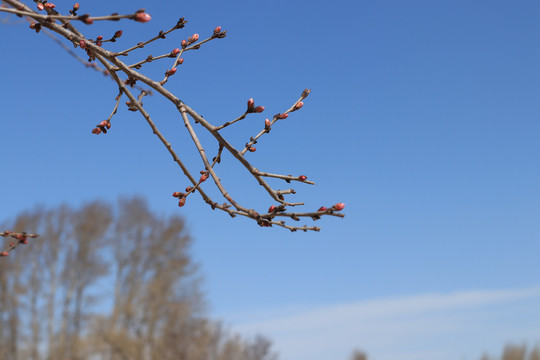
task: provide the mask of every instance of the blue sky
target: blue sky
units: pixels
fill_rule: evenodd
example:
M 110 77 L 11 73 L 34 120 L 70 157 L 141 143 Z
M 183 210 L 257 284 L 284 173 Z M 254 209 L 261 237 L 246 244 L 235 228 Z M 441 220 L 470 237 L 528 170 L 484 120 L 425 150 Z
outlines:
M 366 350 L 374 359 L 477 359 L 485 351 L 496 354 L 506 342 L 540 342 L 539 283 L 540 223 L 540 155 L 538 111 L 540 103 L 540 3 L 531 0 L 511 4 L 501 1 L 314 1 L 154 2 L 135 1 L 81 2 L 81 11 L 98 15 L 146 8 L 154 19 L 145 25 L 126 21 L 81 27 L 92 37 L 125 30 L 117 46 L 128 46 L 175 23 L 181 15 L 190 21 L 186 28 L 132 56 L 136 60 L 170 51 L 192 33 L 207 35 L 220 24 L 229 36 L 184 56 L 185 62 L 168 84 L 170 90 L 216 125 L 241 115 L 250 96 L 268 109 L 223 133 L 239 146 L 258 131 L 264 118 L 288 108 L 306 87 L 313 89 L 303 108 L 275 127 L 249 157 L 258 168 L 285 174 L 306 174 L 317 186 L 295 186 L 297 198 L 309 208 L 346 202 L 346 217 L 321 219 L 321 233 L 293 233 L 278 229 L 261 229 L 248 221 L 212 211 L 200 201 L 191 197 L 181 210 L 170 195 L 188 184 L 141 117 L 122 108 L 114 118 L 111 132 L 105 136 L 89 134 L 92 128 L 111 113 L 117 91 L 110 81 L 81 66 L 44 35 L 31 32 L 25 24 L 1 24 L 2 55 L 2 167 L 0 220 L 42 203 L 51 207 L 65 202 L 75 205 L 98 198 L 113 201 L 120 195 L 143 195 L 158 214 L 183 214 L 194 239 L 193 256 L 201 265 L 210 314 L 248 335 L 257 330 L 272 337 L 284 360 L 316 360 L 344 358 L 356 347 Z M 175 110 L 157 97 L 147 97 L 143 103 L 195 173 L 203 167 Z M 226 157 L 220 173 L 231 193 L 243 202 L 264 210 L 271 204 L 243 170 Z M 151 76 L 161 76 L 170 63 L 156 61 L 142 71 Z M 56 1 L 57 8 L 67 11 L 71 2 Z M 209 149 L 218 148 L 205 137 Z

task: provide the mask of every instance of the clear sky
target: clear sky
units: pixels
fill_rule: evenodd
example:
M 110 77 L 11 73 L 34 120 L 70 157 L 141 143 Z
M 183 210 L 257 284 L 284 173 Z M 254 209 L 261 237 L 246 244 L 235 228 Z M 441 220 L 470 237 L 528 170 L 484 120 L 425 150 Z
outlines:
M 219 24 L 229 35 L 185 56 L 185 62 L 168 84 L 170 90 L 216 125 L 241 115 L 250 96 L 267 110 L 240 123 L 224 133 L 240 146 L 259 129 L 264 118 L 288 108 L 306 87 L 313 89 L 303 108 L 276 126 L 249 157 L 260 170 L 307 175 L 317 186 L 293 186 L 308 209 L 344 201 L 346 218 L 322 218 L 320 233 L 293 233 L 279 228 L 260 228 L 250 221 L 215 212 L 192 196 L 181 210 L 170 194 L 189 185 L 141 116 L 121 107 L 108 135 L 93 136 L 89 131 L 111 113 L 117 91 L 111 81 L 80 65 L 43 34 L 35 34 L 23 23 L 0 24 L 2 78 L 1 95 L 2 131 L 0 221 L 37 205 L 79 204 L 98 198 L 113 201 L 120 195 L 143 195 L 158 214 L 183 214 L 195 241 L 192 254 L 201 265 L 210 314 L 247 335 L 258 331 L 271 337 L 283 360 L 343 360 L 357 346 L 376 359 L 478 359 L 483 352 L 498 353 L 506 342 L 536 344 L 540 339 L 540 122 L 540 3 L 536 1 L 321 1 L 142 1 L 81 1 L 81 12 L 100 15 L 146 8 L 153 18 L 147 25 L 126 21 L 81 27 L 92 37 L 125 30 L 116 49 L 136 43 L 174 24 L 181 15 L 190 21 L 186 28 L 132 56 L 136 60 L 170 51 L 193 32 L 206 36 Z M 174 108 L 156 97 L 147 97 L 143 103 L 195 173 L 203 167 Z M 234 197 L 263 211 L 271 204 L 252 180 L 227 156 L 220 173 Z M 160 77 L 170 63 L 157 61 L 141 71 Z M 54 3 L 65 13 L 73 3 L 59 0 Z M 218 149 L 210 141 L 207 149 Z

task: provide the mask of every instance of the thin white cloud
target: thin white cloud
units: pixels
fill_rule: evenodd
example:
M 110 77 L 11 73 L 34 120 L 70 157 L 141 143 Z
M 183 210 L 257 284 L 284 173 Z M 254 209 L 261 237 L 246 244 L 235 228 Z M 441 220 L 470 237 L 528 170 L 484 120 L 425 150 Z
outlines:
M 366 350 L 374 360 L 405 359 L 428 360 L 445 359 L 478 359 L 484 350 L 498 352 L 507 341 L 519 341 L 540 339 L 540 287 L 512 290 L 478 291 L 465 291 L 446 294 L 428 294 L 364 301 L 313 308 L 292 314 L 288 309 L 284 315 L 279 316 L 279 311 L 272 310 L 272 318 L 267 318 L 262 314 L 248 322 L 233 327 L 244 334 L 262 333 L 271 337 L 283 360 L 331 360 L 346 359 L 354 347 L 360 347 Z

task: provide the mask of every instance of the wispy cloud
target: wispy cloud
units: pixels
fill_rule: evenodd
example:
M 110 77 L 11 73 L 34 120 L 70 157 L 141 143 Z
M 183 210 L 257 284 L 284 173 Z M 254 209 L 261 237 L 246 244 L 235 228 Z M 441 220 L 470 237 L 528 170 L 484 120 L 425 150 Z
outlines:
M 284 360 L 331 360 L 346 359 L 354 347 L 360 347 L 366 350 L 372 358 L 381 360 L 402 359 L 478 359 L 483 351 L 498 352 L 507 341 L 540 340 L 540 287 L 525 289 L 457 292 L 445 294 L 427 294 L 372 300 L 307 309 L 293 313 L 289 309 L 280 315 L 274 308 L 270 319 L 263 313 L 253 316 L 251 320 L 233 327 L 245 334 L 262 333 L 271 337 Z

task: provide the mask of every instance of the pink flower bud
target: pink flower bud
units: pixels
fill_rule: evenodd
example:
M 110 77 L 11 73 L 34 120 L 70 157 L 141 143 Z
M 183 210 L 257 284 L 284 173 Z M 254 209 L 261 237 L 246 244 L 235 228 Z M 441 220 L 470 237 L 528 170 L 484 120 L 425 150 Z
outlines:
M 201 175 L 199 182 L 201 183 L 207 180 L 209 176 L 207 173 L 203 173 L 205 174 Z
M 102 132 L 101 128 L 94 128 L 92 131 L 93 134 L 100 134 Z
M 296 103 L 294 107 L 294 110 L 298 110 L 299 109 L 303 106 L 303 102 L 301 101 L 300 101 Z
M 102 41 L 103 39 L 103 35 L 102 37 L 101 35 L 97 37 L 96 40 L 97 41 Z
M 182 40 L 181 45 L 182 48 L 185 48 L 187 46 L 187 42 L 184 38 L 184 40 Z
M 285 119 L 289 116 L 288 115 L 287 113 L 282 113 L 284 114 L 279 114 L 278 118 L 281 119 Z
M 256 150 L 256 148 L 252 146 L 248 148 L 248 151 L 253 152 L 257 151 Z
M 258 113 L 259 113 L 263 112 L 265 108 L 262 106 L 258 106 L 254 108 L 253 112 Z
M 88 14 L 84 14 L 81 20 L 81 21 L 87 25 L 89 25 L 93 24 L 93 18 L 92 20 Z
M 254 106 L 254 99 L 252 98 L 250 98 L 247 103 L 247 105 L 248 109 L 252 109 Z
M 265 127 L 270 127 L 271 123 L 269 119 L 265 119 Z
M 101 122 L 100 123 L 98 126 L 99 127 L 107 127 L 108 121 L 105 120 Z
M 187 192 L 192 192 L 190 191 L 194 188 L 192 186 L 188 186 L 185 190 Z
M 276 206 L 274 205 L 270 206 L 270 207 L 268 211 L 270 213 L 274 212 L 276 210 Z
M 214 30 L 214 34 L 220 33 L 221 31 L 221 26 L 217 26 Z
M 340 211 L 344 209 L 345 205 L 344 203 L 338 203 L 334 205 L 333 206 L 332 208 L 336 211 Z
M 180 197 L 182 193 L 180 192 L 173 192 L 172 196 L 178 198 Z
M 1 251 L 0 256 L 5 257 L 5 256 L 9 256 L 9 253 L 5 251 L 3 252 L 2 253 Z
M 174 75 L 177 69 L 176 68 L 172 68 L 172 69 L 167 70 L 165 74 L 165 75 L 170 76 Z
M 171 54 L 175 56 L 176 56 L 180 53 L 180 49 L 178 48 L 176 48 L 172 50 Z
M 135 16 L 135 21 L 143 23 L 149 22 L 151 20 L 151 16 L 148 14 L 144 12 L 137 12 Z
M 178 59 L 178 64 L 181 64 L 179 65 L 183 64 L 184 60 L 185 59 L 182 58 Z
M 55 6 L 53 3 L 48 3 L 44 4 L 44 7 L 48 9 L 52 9 L 56 7 Z
M 183 198 L 180 198 L 178 205 L 179 207 L 183 207 L 185 205 L 186 201 L 186 197 L 181 197 Z
M 123 32 L 122 30 L 117 30 L 119 31 L 116 31 L 113 37 L 116 38 L 118 38 L 122 36 Z
M 307 180 L 307 176 L 303 175 L 302 175 L 297 178 L 301 181 L 303 181 Z
M 81 49 L 85 49 L 86 47 L 86 42 L 84 40 L 80 40 L 79 44 L 81 48 Z
M 38 10 L 41 11 L 44 9 L 44 5 L 42 3 L 38 3 L 37 6 Z
M 317 210 L 319 212 L 328 210 L 327 209 L 327 208 L 323 206 L 321 207 Z
M 190 39 L 190 43 L 196 42 L 199 38 L 199 34 L 195 34 L 193 35 L 192 35 Z
M 73 10 L 76 11 L 80 8 L 80 4 L 79 3 L 76 3 L 75 5 L 74 3 Z

